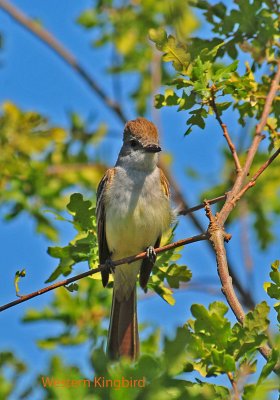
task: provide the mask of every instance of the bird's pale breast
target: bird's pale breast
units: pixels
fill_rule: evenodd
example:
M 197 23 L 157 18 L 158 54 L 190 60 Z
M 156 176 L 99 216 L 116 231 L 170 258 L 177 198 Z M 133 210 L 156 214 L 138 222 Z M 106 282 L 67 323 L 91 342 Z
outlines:
M 144 250 L 149 246 L 153 246 L 158 238 L 169 226 L 172 218 L 172 214 L 169 200 L 164 193 L 160 180 L 160 172 L 158 168 L 149 174 L 143 171 L 127 171 L 120 167 L 116 167 L 116 173 L 113 181 L 110 187 L 106 193 L 105 201 L 106 217 L 106 236 L 109 249 L 112 253 L 112 260 L 117 259 L 138 253 Z M 119 285 L 124 286 L 127 279 L 129 285 L 134 286 L 141 262 L 129 264 L 116 269 L 115 284 L 118 285 L 116 279 L 118 274 Z

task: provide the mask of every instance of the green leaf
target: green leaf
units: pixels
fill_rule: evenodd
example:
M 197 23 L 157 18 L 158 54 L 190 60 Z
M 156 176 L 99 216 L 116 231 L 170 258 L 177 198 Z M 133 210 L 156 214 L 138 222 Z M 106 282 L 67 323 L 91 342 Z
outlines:
M 187 52 L 183 45 L 177 41 L 175 37 L 171 35 L 167 36 L 166 32 L 161 28 L 157 30 L 153 29 L 150 29 L 149 34 L 150 39 L 156 44 L 156 47 L 164 53 L 163 57 L 163 61 L 168 62 L 172 62 L 173 67 L 178 71 L 182 72 L 187 70 L 190 62 L 190 56 Z
M 262 369 L 262 370 L 257 383 L 258 385 L 261 383 L 268 377 L 275 367 L 278 361 L 279 357 L 279 352 L 274 349 L 273 348 L 270 356 L 267 362 Z
M 75 193 L 70 196 L 70 201 L 67 205 L 67 208 L 74 217 L 74 220 L 82 230 L 89 230 L 94 228 L 93 220 L 95 219 L 95 210 L 92 204 L 89 200 L 84 200 L 82 194 L 78 193 Z
M 24 269 L 22 270 L 20 270 L 16 271 L 14 279 L 14 284 L 16 292 L 16 295 L 19 296 L 19 285 L 18 287 L 20 279 L 25 277 L 26 275 L 26 270 Z
M 187 342 L 186 344 L 187 337 L 185 328 L 177 328 L 177 330 L 175 338 L 171 340 L 165 337 L 164 346 L 164 352 L 163 350 L 164 358 L 164 363 L 165 367 L 172 375 L 181 373 L 184 369 L 187 359 L 186 348 Z
M 79 286 L 78 285 L 77 283 L 73 283 L 71 284 L 66 286 L 66 285 L 64 286 L 68 291 L 72 293 L 73 292 L 78 291 Z
M 175 300 L 173 296 L 173 291 L 165 286 L 160 282 L 158 280 L 155 276 L 152 276 L 149 283 L 148 282 L 148 287 L 152 289 L 169 304 L 172 305 L 176 304 L 175 303 Z
M 77 23 L 88 29 L 93 27 L 97 25 L 98 21 L 98 17 L 95 10 L 92 7 L 91 9 L 84 10 L 77 19 Z

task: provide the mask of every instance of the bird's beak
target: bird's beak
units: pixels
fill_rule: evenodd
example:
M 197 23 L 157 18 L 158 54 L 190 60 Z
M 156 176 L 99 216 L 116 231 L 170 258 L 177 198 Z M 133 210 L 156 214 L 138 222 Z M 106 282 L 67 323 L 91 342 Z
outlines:
M 156 153 L 161 151 L 161 147 L 157 145 L 153 144 L 151 144 L 144 147 L 144 148 L 146 152 L 155 153 Z

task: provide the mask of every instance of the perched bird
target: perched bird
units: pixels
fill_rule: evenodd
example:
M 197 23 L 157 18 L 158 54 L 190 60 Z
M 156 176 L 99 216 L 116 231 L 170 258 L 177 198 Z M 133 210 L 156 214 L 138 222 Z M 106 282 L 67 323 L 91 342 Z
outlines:
M 108 354 L 111 359 L 117 359 L 121 356 L 126 356 L 135 360 L 139 354 L 139 344 L 136 297 L 136 284 L 138 273 L 140 272 L 139 280 L 141 288 L 146 288 L 152 268 L 156 258 L 154 248 L 159 247 L 162 234 L 170 225 L 172 221 L 172 211 L 170 203 L 169 184 L 163 172 L 157 165 L 160 150 L 158 131 L 153 123 L 144 118 L 137 118 L 126 123 L 124 130 L 123 143 L 115 167 L 107 170 L 98 187 L 97 194 L 97 215 L 99 254 L 100 263 L 107 263 L 109 269 L 102 272 L 102 281 L 105 288 L 108 282 L 111 262 L 147 250 L 147 258 L 130 264 L 125 264 L 112 269 L 114 284 L 107 349 Z

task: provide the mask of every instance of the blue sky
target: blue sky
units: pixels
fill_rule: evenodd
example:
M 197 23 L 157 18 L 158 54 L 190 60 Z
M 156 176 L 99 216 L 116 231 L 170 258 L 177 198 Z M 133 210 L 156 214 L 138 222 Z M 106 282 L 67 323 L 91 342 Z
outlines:
M 85 117 L 94 114 L 101 121 L 106 120 L 113 130 L 120 133 L 114 139 L 110 137 L 99 150 L 109 164 L 114 164 L 121 143 L 122 123 L 109 111 L 105 110 L 102 103 L 78 76 L 44 45 L 12 20 L 0 10 L 0 32 L 4 38 L 4 47 L 0 52 L 0 104 L 9 99 L 24 110 L 31 109 L 36 110 L 45 115 L 54 123 L 68 127 L 68 112 L 74 111 Z M 223 145 L 223 138 L 214 118 L 210 119 L 205 131 L 198 130 L 184 139 L 186 113 L 177 113 L 175 109 L 166 109 L 161 113 L 163 149 L 174 154 L 173 171 L 191 205 L 198 204 L 200 193 L 222 179 L 222 161 L 218 155 L 218 151 Z M 1 250 L 0 279 L 0 303 L 3 304 L 14 299 L 13 275 L 17 269 L 26 268 L 28 276 L 21 285 L 22 291 L 26 293 L 44 286 L 44 282 L 56 264 L 46 253 L 49 242 L 36 234 L 33 221 L 26 215 L 22 215 L 10 223 L 0 222 Z M 91 0 L 69 1 L 18 0 L 13 2 L 30 16 L 41 20 L 44 26 L 58 38 L 69 50 L 73 52 L 83 65 L 111 96 L 111 78 L 104 73 L 104 68 L 108 62 L 108 50 L 93 50 L 90 46 L 92 35 L 74 23 L 80 12 L 92 5 Z M 183 249 L 184 261 L 193 271 L 194 281 L 211 282 L 215 290 L 215 295 L 185 290 L 176 294 L 176 304 L 173 308 L 156 297 L 141 301 L 139 305 L 139 321 L 149 321 L 161 327 L 162 331 L 171 335 L 177 325 L 184 323 L 190 316 L 189 306 L 194 302 L 206 304 L 223 297 L 220 293 L 214 258 L 209 252 L 205 243 L 198 243 Z M 32 307 L 40 309 L 50 301 L 53 293 L 49 293 L 0 314 L 1 324 L 0 337 L 1 349 L 10 349 L 27 362 L 33 364 L 36 359 L 36 366 L 31 368 L 31 373 L 35 373 L 52 353 L 38 349 L 35 344 L 36 339 L 43 338 L 47 328 L 49 336 L 59 331 L 60 326 L 41 323 L 24 325 L 19 321 L 27 308 Z M 254 233 L 250 232 L 252 239 L 251 251 L 255 265 L 255 274 L 252 280 L 253 294 L 258 301 L 265 297 L 261 284 L 268 279 L 269 265 L 280 255 L 276 244 L 271 245 L 266 253 L 260 254 L 255 243 Z M 233 238 L 228 246 L 230 257 L 234 259 L 240 279 L 245 283 L 245 277 L 242 256 L 240 251 L 239 226 L 234 224 L 231 230 Z M 177 232 L 178 239 L 198 233 L 186 218 L 181 218 Z M 64 350 L 59 349 L 65 360 L 76 361 L 77 348 Z M 204 179 L 194 181 L 184 173 L 188 167 L 201 173 Z M 87 354 L 88 346 L 82 346 L 79 350 L 79 359 L 82 367 L 86 368 L 83 358 Z M 237 124 L 231 115 L 226 114 L 231 132 L 238 132 Z M 128 99 L 123 103 L 129 120 L 135 116 Z M 60 242 L 65 243 L 72 235 L 65 227 Z M 206 227 L 207 222 L 202 211 L 197 214 Z M 128 88 L 133 85 L 134 77 L 125 80 Z M 230 319 L 235 323 L 235 319 L 229 311 Z M 102 107 L 102 115 L 97 113 Z

